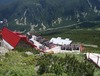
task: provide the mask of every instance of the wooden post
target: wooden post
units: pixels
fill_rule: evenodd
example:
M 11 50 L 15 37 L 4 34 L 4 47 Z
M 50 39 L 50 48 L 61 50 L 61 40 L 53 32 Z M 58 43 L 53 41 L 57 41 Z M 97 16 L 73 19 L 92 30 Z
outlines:
M 99 56 L 96 57 L 98 57 L 97 62 L 97 66 L 99 62 L 99 60 L 100 57 Z
M 88 54 L 88 58 L 89 60 L 90 53 Z

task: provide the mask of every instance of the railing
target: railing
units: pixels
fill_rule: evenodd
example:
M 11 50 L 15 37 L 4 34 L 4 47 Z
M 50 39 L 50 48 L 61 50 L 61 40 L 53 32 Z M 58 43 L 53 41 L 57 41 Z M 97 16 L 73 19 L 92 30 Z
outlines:
M 87 58 L 91 60 L 100 67 L 100 55 L 98 54 L 92 53 L 88 53 Z M 95 56 L 95 60 L 94 58 Z

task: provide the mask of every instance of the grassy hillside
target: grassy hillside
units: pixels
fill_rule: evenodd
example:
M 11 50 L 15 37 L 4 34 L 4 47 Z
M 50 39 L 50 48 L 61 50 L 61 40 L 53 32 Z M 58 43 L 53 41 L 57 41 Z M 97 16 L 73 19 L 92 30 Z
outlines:
M 48 61 L 44 63 L 46 64 L 48 64 L 48 62 L 49 60 L 57 58 L 56 61 L 57 63 L 60 58 L 65 58 L 66 56 L 66 54 L 55 54 L 53 55 L 49 58 L 50 55 L 47 55 L 47 57 L 45 57 L 46 55 L 44 56 L 43 54 L 42 56 L 36 55 L 35 54 L 30 56 L 26 55 L 25 52 L 18 52 L 15 50 L 13 51 L 8 53 L 4 56 L 0 56 L 0 76 L 39 76 L 36 71 L 35 69 L 34 71 L 34 69 L 38 63 L 41 64 L 45 62 L 42 62 L 46 60 L 47 58 L 48 60 Z M 79 62 L 83 63 L 85 58 L 84 55 L 80 54 L 81 55 L 68 54 L 69 58 L 75 56 L 74 60 L 76 58 L 78 61 Z M 94 74 L 93 76 L 98 76 L 100 75 L 100 71 L 99 69 L 95 67 Z M 56 74 L 52 73 L 46 73 L 42 75 L 40 76 L 56 76 Z M 62 76 L 70 76 L 66 73 L 63 73 Z M 92 64 L 91 65 L 88 69 L 92 66 L 94 67 Z M 85 64 L 86 64 L 89 62 L 87 61 Z M 86 68 L 85 66 L 84 69 Z M 60 70 L 59 68 L 58 71 Z M 81 71 L 83 70 L 82 68 Z M 74 68 L 76 68 L 75 66 Z M 85 76 L 87 76 L 86 74 Z M 42 60 L 39 60 L 40 59 Z M 40 62 L 42 63 L 39 63 Z

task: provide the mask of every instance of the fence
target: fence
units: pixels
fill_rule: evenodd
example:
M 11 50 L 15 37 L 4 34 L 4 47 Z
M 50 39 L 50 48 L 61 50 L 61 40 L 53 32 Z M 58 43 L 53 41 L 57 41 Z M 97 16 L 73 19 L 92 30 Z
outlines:
M 100 54 L 92 53 L 87 53 L 87 59 L 89 59 L 93 61 L 94 63 L 100 67 Z

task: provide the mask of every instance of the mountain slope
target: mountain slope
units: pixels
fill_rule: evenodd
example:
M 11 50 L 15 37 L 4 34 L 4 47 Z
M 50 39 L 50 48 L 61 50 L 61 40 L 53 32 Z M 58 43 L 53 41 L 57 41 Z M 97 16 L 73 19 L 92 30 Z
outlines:
M 5 1 L 0 0 L 0 17 L 1 19 L 5 18 L 8 19 L 9 23 L 9 24 L 20 25 L 25 25 L 29 26 L 30 29 L 31 27 L 33 31 L 34 27 L 39 30 L 43 29 L 45 30 L 46 28 L 53 27 L 66 26 L 71 24 L 75 24 L 80 22 L 89 21 L 96 21 L 94 20 L 99 21 L 100 19 L 100 0 L 94 0 L 96 1 L 92 0 L 9 0 L 11 1 L 7 0 L 3 0 Z M 12 25 L 11 27 L 13 27 Z

